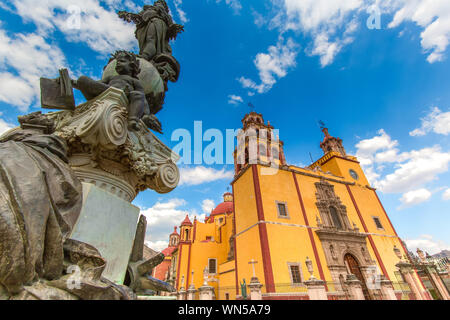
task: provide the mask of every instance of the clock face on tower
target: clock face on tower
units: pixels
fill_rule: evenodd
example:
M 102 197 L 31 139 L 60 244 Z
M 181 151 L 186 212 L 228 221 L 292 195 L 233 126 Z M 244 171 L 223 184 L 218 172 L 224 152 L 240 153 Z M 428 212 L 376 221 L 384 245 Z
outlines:
M 350 169 L 349 172 L 352 178 L 356 180 L 360 179 L 359 178 L 358 174 L 352 169 Z

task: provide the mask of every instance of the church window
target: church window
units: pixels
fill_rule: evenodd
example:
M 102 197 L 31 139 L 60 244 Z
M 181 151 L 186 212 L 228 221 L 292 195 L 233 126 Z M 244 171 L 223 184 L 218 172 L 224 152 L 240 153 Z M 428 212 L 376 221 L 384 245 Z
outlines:
M 186 241 L 189 240 L 189 231 L 187 228 L 185 231 L 185 239 Z
M 356 180 L 360 179 L 359 178 L 358 174 L 352 169 L 350 169 L 349 172 L 352 178 Z
M 331 207 L 329 209 L 330 213 L 333 223 L 334 227 L 336 227 L 338 229 L 342 230 L 343 228 L 341 221 L 339 217 L 339 215 L 336 209 L 337 208 Z
M 381 223 L 380 219 L 377 217 L 373 217 L 373 219 L 377 228 L 377 229 L 382 230 L 384 230 L 383 225 Z
M 291 280 L 292 285 L 297 285 L 302 283 L 301 273 L 300 266 L 298 263 L 288 263 Z
M 285 202 L 276 202 L 278 213 L 278 217 L 281 218 L 285 218 L 283 219 L 289 218 L 289 216 L 287 208 L 287 203 Z
M 209 259 L 208 264 L 208 268 L 209 274 L 216 274 L 217 272 L 217 259 Z

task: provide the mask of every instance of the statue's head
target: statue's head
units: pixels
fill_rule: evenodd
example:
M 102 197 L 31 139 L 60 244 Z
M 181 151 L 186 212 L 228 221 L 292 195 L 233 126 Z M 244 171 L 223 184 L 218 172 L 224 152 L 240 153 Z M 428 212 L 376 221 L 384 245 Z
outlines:
M 128 75 L 133 77 L 137 79 L 140 72 L 140 64 L 136 57 L 134 53 L 126 51 L 121 51 L 114 52 L 114 54 L 111 58 L 116 60 L 116 72 L 121 75 Z
M 164 8 L 164 9 L 167 13 L 169 12 L 169 8 L 165 0 L 157 0 L 156 2 L 155 0 L 154 6 L 160 6 Z

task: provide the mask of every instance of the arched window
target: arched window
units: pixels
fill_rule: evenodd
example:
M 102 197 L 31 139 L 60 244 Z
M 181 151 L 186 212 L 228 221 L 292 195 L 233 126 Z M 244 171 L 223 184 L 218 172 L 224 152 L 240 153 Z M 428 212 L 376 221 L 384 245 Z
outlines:
M 185 239 L 186 241 L 189 240 L 189 231 L 187 228 L 185 231 Z
M 338 229 L 342 230 L 343 228 L 342 224 L 337 211 L 336 208 L 332 207 L 329 208 L 330 213 L 333 223 L 334 227 L 336 227 Z

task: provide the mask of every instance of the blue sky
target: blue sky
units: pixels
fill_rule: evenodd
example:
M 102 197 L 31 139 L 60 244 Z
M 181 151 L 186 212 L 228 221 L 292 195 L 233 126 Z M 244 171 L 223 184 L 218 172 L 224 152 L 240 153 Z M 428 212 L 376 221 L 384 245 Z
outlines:
M 347 152 L 358 156 L 372 184 L 378 188 L 380 197 L 396 229 L 412 249 L 418 246 L 433 253 L 450 247 L 450 209 L 450 175 L 448 168 L 450 161 L 450 82 L 449 75 L 450 5 L 447 0 L 337 0 L 333 1 L 323 0 L 168 0 L 175 21 L 185 24 L 185 32 L 172 44 L 175 57 L 181 62 L 182 70 L 179 81 L 170 84 L 164 108 L 158 115 L 164 127 L 164 135 L 158 135 L 167 146 L 174 147 L 178 142 L 170 140 L 173 131 L 182 128 L 193 131 L 195 121 L 202 121 L 203 131 L 210 129 L 238 129 L 250 103 L 280 131 L 280 139 L 284 141 L 287 160 L 290 164 L 305 166 L 310 164 L 310 152 L 315 160 L 322 155 L 319 145 L 322 136 L 316 121 L 323 120 L 330 129 L 330 133 L 343 139 Z M 17 125 L 17 115 L 39 109 L 39 76 L 55 77 L 60 66 L 68 67 L 74 77 L 83 74 L 99 79 L 110 54 L 117 49 L 138 50 L 133 27 L 118 20 L 113 12 L 123 9 L 137 11 L 143 1 L 55 0 L 12 0 L 0 3 L 0 132 Z M 229 165 L 182 165 L 182 184 L 169 195 L 159 195 L 150 191 L 142 192 L 134 203 L 142 208 L 149 221 L 148 242 L 154 248 L 163 249 L 169 233 L 181 222 L 185 214 L 201 218 L 219 203 L 231 180 L 233 167 Z M 77 102 L 83 102 L 81 96 L 77 94 Z M 82 13 L 77 21 L 77 11 Z

